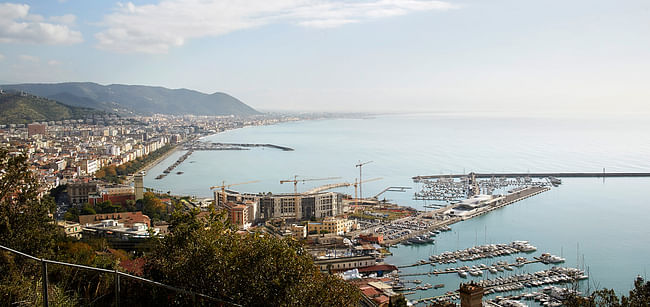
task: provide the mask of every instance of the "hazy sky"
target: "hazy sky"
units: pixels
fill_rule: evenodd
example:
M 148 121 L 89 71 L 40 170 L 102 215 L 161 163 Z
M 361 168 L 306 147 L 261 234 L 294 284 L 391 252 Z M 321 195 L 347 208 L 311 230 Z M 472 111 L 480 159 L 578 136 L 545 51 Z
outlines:
M 557 1 L 495 0 L 439 1 L 417 0 L 179 0 L 123 2 L 79 0 L 41 0 L 36 1 L 0 3 L 0 83 L 90 81 L 105 84 L 115 83 L 157 85 L 173 88 L 187 88 L 209 93 L 217 91 L 227 92 L 256 108 L 266 110 L 396 111 L 496 111 L 568 113 L 650 113 L 650 0 L 611 0 Z

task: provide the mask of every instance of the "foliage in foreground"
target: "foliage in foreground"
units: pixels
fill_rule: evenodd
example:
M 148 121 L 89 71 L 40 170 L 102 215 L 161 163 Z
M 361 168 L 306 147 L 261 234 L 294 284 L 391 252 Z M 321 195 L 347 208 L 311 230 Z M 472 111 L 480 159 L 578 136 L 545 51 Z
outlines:
M 180 204 L 172 217 L 171 234 L 162 239 L 153 239 L 154 251 L 144 256 L 146 260 L 144 277 L 227 301 L 247 306 L 344 306 L 357 305 L 360 291 L 339 278 L 321 273 L 299 243 L 261 234 L 240 234 L 213 211 L 207 220 L 197 218 L 197 212 L 182 212 Z M 120 263 L 132 260 L 130 256 L 122 251 L 110 249 L 105 241 L 76 242 L 68 240 L 47 215 L 53 208 L 53 201 L 49 198 L 39 199 L 37 181 L 27 167 L 27 159 L 22 155 L 12 156 L 0 148 L 0 244 L 38 257 L 113 270 L 121 268 Z M 111 306 L 115 299 L 113 275 L 55 265 L 48 265 L 49 292 L 50 304 L 54 306 Z M 0 251 L 0 306 L 34 306 L 42 303 L 42 284 L 41 263 L 9 252 Z M 216 305 L 213 301 L 199 300 L 195 303 L 191 298 L 157 287 L 122 278 L 120 302 L 125 306 Z
M 172 217 L 171 234 L 158 242 L 158 247 L 148 256 L 145 273 L 149 278 L 206 294 L 213 297 L 247 306 L 267 306 L 271 304 L 277 306 L 350 306 L 359 303 L 360 295 L 358 289 L 335 276 L 321 273 L 313 263 L 311 257 L 299 243 L 291 240 L 279 239 L 267 234 L 255 233 L 238 234 L 234 228 L 223 222 L 221 216 L 214 213 L 206 220 L 197 219 L 196 212 L 186 213 L 177 210 Z
M 606 307 L 646 307 L 650 306 L 650 282 L 646 281 L 643 278 L 639 277 L 634 281 L 634 288 L 629 292 L 629 296 L 623 296 L 619 299 L 614 290 L 610 289 L 604 289 L 596 291 L 591 295 L 585 298 L 575 297 L 569 297 L 564 303 L 565 306 L 574 307 Z

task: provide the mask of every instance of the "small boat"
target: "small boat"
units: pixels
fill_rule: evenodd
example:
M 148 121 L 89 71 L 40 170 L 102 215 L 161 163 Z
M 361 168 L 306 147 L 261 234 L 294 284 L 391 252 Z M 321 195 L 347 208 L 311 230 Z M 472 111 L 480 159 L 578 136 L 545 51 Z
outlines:
M 462 271 L 458 271 L 458 275 L 463 278 L 467 278 L 468 275 L 467 274 L 465 271 L 461 270 Z
M 178 175 L 180 175 L 184 173 L 183 171 L 179 171 L 175 173 Z

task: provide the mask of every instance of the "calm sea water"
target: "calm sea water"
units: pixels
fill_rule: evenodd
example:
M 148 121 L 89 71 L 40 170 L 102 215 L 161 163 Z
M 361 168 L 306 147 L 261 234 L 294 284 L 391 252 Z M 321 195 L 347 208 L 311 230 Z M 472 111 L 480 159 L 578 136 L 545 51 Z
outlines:
M 599 118 L 551 118 L 421 114 L 380 116 L 364 119 L 346 119 L 297 122 L 268 126 L 239 129 L 207 137 L 207 141 L 259 143 L 271 143 L 295 148 L 292 153 L 267 148 L 244 151 L 214 151 L 196 152 L 162 181 L 153 179 L 184 152 L 177 152 L 150 170 L 145 178 L 145 186 L 178 194 L 210 196 L 209 186 L 258 180 L 260 182 L 232 187 L 245 192 L 293 192 L 293 184 L 282 184 L 278 181 L 298 175 L 304 178 L 343 177 L 337 180 L 307 182 L 298 186 L 300 192 L 324 184 L 336 182 L 352 182 L 359 174 L 355 164 L 359 161 L 374 161 L 363 167 L 363 179 L 384 178 L 363 185 L 363 196 L 372 196 L 389 186 L 409 186 L 414 189 L 406 193 L 388 193 L 381 196 L 422 210 L 423 201 L 412 201 L 413 192 L 419 188 L 410 178 L 417 175 L 477 172 L 543 172 L 547 171 L 582 172 L 650 171 L 650 122 L 641 119 Z M 626 294 L 637 274 L 645 275 L 650 266 L 650 202 L 648 198 L 650 178 L 634 179 L 594 179 L 564 179 L 560 187 L 483 216 L 453 225 L 453 231 L 439 235 L 435 245 L 392 248 L 394 255 L 386 260 L 392 264 L 408 264 L 446 250 L 463 249 L 477 244 L 510 242 L 514 240 L 528 240 L 542 252 L 549 252 L 567 258 L 566 266 L 584 266 L 590 273 L 589 285 L 591 289 L 607 287 Z M 416 277 L 424 282 L 447 284 L 444 289 L 421 291 L 409 298 L 427 297 L 455 289 L 461 280 L 456 275 L 432 277 Z M 546 267 L 540 264 L 517 270 L 535 271 Z M 434 268 L 425 266 L 404 270 L 426 272 Z M 337 191 L 353 194 L 354 188 L 344 188 Z

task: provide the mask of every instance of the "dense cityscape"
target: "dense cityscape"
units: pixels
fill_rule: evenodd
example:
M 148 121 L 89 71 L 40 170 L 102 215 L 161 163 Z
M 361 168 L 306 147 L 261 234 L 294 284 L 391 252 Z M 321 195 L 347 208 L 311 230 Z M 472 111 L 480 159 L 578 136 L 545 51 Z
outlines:
M 79 1 L 0 0 L 0 306 L 149 306 L 570 307 L 648 307 L 650 303 L 650 207 L 646 198 L 650 179 L 650 56 L 649 1 L 578 0 L 574 1 L 388 0 L 198 0 Z
M 393 191 L 402 192 L 409 187 L 389 187 L 376 196 L 362 197 L 356 194 L 364 181 L 359 178 L 352 183 L 328 184 L 300 193 L 241 193 L 231 188 L 242 183 L 213 186 L 214 198 L 199 198 L 151 189 L 144 181 L 146 171 L 176 151 L 185 151 L 184 155 L 155 180 L 171 172 L 198 148 L 212 150 L 231 150 L 247 144 L 221 144 L 202 141 L 202 137 L 249 126 L 271 125 L 289 121 L 316 119 L 324 115 L 265 115 L 241 118 L 232 116 L 214 117 L 158 115 L 125 118 L 106 115 L 84 119 L 0 125 L 3 149 L 8 156 L 24 156 L 29 169 L 39 183 L 38 197 L 52 196 L 56 204 L 50 215 L 60 230 L 73 241 L 94 242 L 101 240 L 111 247 L 131 253 L 125 261 L 115 263 L 123 271 L 136 274 L 144 269 L 143 257 L 149 249 L 149 238 L 170 236 L 174 212 L 192 213 L 200 220 L 216 212 L 222 212 L 222 222 L 233 226 L 241 234 L 265 234 L 302 243 L 313 261 L 313 266 L 323 273 L 336 275 L 352 284 L 361 293 L 360 306 L 385 306 L 393 304 L 452 304 L 456 300 L 464 301 L 476 300 L 477 293 L 489 294 L 545 286 L 544 292 L 489 299 L 494 304 L 508 304 L 517 299 L 540 300 L 550 306 L 559 306 L 571 298 L 580 298 L 580 292 L 554 285 L 575 284 L 588 277 L 585 270 L 558 271 L 555 267 L 529 275 L 515 275 L 508 280 L 486 279 L 477 284 L 469 283 L 436 296 L 405 300 L 404 295 L 447 287 L 444 283 L 432 285 L 411 277 L 456 274 L 461 278 L 493 274 L 535 263 L 554 265 L 564 263 L 564 258 L 546 253 L 529 258 L 525 256 L 538 250 L 526 240 L 476 246 L 470 249 L 444 253 L 400 267 L 383 260 L 398 245 L 434 245 L 437 234 L 451 230 L 450 225 L 476 217 L 544 192 L 562 184 L 560 179 L 552 177 L 531 178 L 529 174 L 509 175 L 512 179 L 482 179 L 480 174 L 461 175 L 455 180 L 447 176 L 418 177 L 413 179 L 424 184 L 422 191 L 414 193 L 416 198 L 442 201 L 423 212 L 382 199 L 381 193 Z M 517 254 L 516 262 L 500 261 L 490 264 L 455 266 L 418 273 L 404 273 L 401 268 L 474 261 L 489 257 L 502 257 Z M 330 180 L 338 178 L 307 179 L 297 177 L 280 182 L 297 184 L 314 180 Z M 343 186 L 354 186 L 355 196 L 329 190 Z M 285 151 L 294 149 L 267 144 Z

